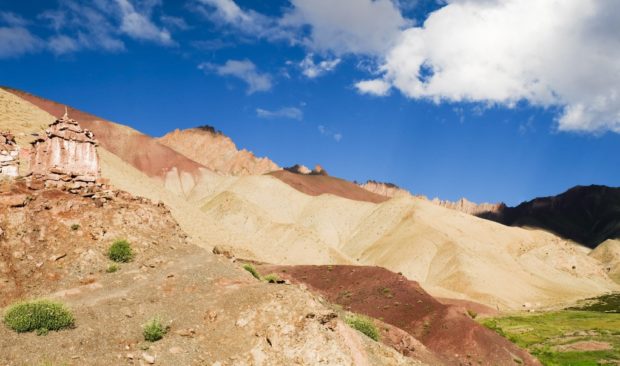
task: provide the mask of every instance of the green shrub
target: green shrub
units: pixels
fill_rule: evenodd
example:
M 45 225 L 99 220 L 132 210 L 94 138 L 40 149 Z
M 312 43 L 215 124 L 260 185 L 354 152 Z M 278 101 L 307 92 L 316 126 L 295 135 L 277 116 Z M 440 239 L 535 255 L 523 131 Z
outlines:
M 359 315 L 355 315 L 349 317 L 345 319 L 347 324 L 353 328 L 359 331 L 375 341 L 379 341 L 379 331 L 374 324 L 373 320 L 367 317 Z
M 71 313 L 63 304 L 46 300 L 37 300 L 39 301 L 25 302 L 16 304 L 9 307 L 4 316 L 4 323 L 16 332 L 24 332 L 37 331 L 37 334 L 43 335 L 50 331 L 55 331 L 74 326 L 74 318 Z
M 252 274 L 253 277 L 260 280 L 260 276 L 259 274 L 253 265 L 249 264 L 244 264 L 243 267 L 245 270 Z
M 163 336 L 167 333 L 167 329 L 164 326 L 159 318 L 153 318 L 148 323 L 144 325 L 143 330 L 144 339 L 150 342 L 154 342 L 159 340 L 163 338 Z
M 130 244 L 127 240 L 121 239 L 122 240 L 117 240 L 113 243 L 109 249 L 108 253 L 108 257 L 112 260 L 116 262 L 130 262 L 133 258 L 134 254 Z
M 263 277 L 263 281 L 264 280 L 269 283 L 276 283 L 280 281 L 279 277 L 276 274 L 272 273 L 273 274 L 269 274 Z
M 121 268 L 118 265 L 114 264 L 112 264 L 106 269 L 106 273 L 112 273 L 116 272 Z
M 71 230 L 75 231 L 79 229 L 80 227 L 80 225 L 78 224 L 72 224 L 70 228 L 71 228 Z

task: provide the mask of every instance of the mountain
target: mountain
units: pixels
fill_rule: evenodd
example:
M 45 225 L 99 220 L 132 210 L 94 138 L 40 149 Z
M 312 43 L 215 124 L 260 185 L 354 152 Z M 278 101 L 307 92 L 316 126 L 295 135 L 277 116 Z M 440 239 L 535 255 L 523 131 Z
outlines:
M 98 151 L 101 161 L 102 176 L 119 189 L 166 204 L 174 217 L 193 242 L 209 250 L 216 246 L 229 247 L 234 254 L 248 259 L 277 264 L 357 264 L 382 266 L 416 281 L 434 296 L 473 300 L 502 310 L 522 308 L 525 303 L 535 306 L 554 305 L 619 289 L 609 278 L 599 262 L 580 247 L 545 232 L 506 226 L 439 206 L 420 198 L 405 195 L 391 198 L 371 193 L 352 183 L 326 174 L 300 174 L 283 170 L 264 175 L 237 176 L 220 174 L 149 137 L 127 127 L 69 108 L 69 114 L 102 137 Z M 55 113 L 62 105 L 21 92 L 11 91 L 22 109 L 35 116 L 47 111 Z M 129 148 L 138 142 L 141 149 Z
M 280 170 L 277 164 L 267 158 L 257 158 L 253 153 L 246 150 L 239 150 L 231 139 L 212 127 L 206 126 L 183 130 L 175 130 L 158 139 L 158 142 L 184 155 L 208 168 L 213 171 L 225 175 L 259 175 L 275 171 Z
M 540 228 L 554 233 L 560 236 L 593 248 L 608 239 L 615 239 L 620 238 L 620 188 L 595 185 L 589 186 L 576 186 L 563 193 L 556 196 L 537 198 L 514 207 L 503 207 L 496 211 L 480 213 L 477 215 L 507 225 L 514 226 Z

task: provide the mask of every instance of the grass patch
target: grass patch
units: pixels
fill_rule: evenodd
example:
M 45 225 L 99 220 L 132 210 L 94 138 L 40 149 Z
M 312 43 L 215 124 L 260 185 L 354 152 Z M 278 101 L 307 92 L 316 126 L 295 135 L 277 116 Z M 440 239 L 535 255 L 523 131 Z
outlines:
M 620 293 L 613 293 L 615 294 L 610 294 L 588 299 L 583 301 L 579 304 L 575 306 L 567 309 L 572 310 L 578 310 L 599 312 L 610 313 L 620 313 Z
M 243 265 L 243 269 L 244 269 L 250 273 L 253 277 L 259 280 L 260 280 L 260 275 L 253 265 L 249 264 L 245 264 Z
M 280 280 L 278 276 L 276 274 L 272 273 L 273 274 L 269 274 L 263 277 L 263 281 L 264 280 L 269 283 L 278 283 Z
M 106 268 L 106 273 L 112 273 L 116 272 L 121 268 L 116 264 L 112 264 Z
M 70 227 L 72 231 L 77 231 L 80 227 L 80 225 L 78 224 L 72 224 Z
M 375 326 L 374 321 L 370 318 L 360 315 L 354 315 L 349 317 L 345 318 L 346 323 L 354 329 L 359 331 L 375 341 L 379 341 L 379 329 Z
M 167 328 L 161 322 L 160 318 L 156 317 L 148 321 L 143 327 L 143 335 L 145 340 L 149 342 L 154 342 L 162 339 L 167 332 Z
M 589 311 L 564 310 L 532 315 L 510 316 L 483 320 L 481 323 L 521 347 L 527 349 L 546 366 L 594 366 L 606 363 L 614 363 L 620 361 L 620 314 Z M 614 348 L 609 350 L 576 351 L 568 350 L 562 350 L 562 346 L 584 341 L 607 342 Z
M 130 244 L 127 240 L 121 239 L 115 241 L 110 247 L 108 251 L 108 256 L 112 261 L 119 262 L 129 262 L 133 259 L 134 255 Z
M 16 304 L 9 307 L 4 316 L 4 323 L 13 330 L 20 333 L 25 332 L 37 331 L 37 334 L 42 335 L 47 334 L 48 331 L 56 331 L 74 326 L 74 318 L 72 314 L 63 304 L 46 300 L 37 300 L 39 301 L 25 302 Z

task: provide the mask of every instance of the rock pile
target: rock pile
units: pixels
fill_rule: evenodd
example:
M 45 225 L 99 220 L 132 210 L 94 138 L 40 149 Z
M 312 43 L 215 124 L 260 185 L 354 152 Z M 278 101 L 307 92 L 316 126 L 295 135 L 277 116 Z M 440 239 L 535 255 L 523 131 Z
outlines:
M 303 165 L 297 164 L 294 165 L 294 166 L 282 168 L 285 170 L 296 174 L 307 175 L 322 175 L 326 176 L 328 175 L 326 171 L 324 170 L 322 166 L 317 164 L 313 170 L 311 170 L 307 167 Z
M 30 165 L 32 175 L 31 180 L 33 188 L 40 188 L 45 187 L 65 189 L 73 193 L 93 192 L 95 187 L 101 186 L 99 179 L 100 175 L 99 162 L 96 150 L 97 143 L 91 131 L 81 128 L 78 122 L 68 117 L 66 111 L 64 116 L 52 123 L 45 132 L 45 136 L 38 136 L 32 143 L 32 151 Z
M 8 177 L 13 178 L 18 176 L 19 160 L 19 148 L 15 141 L 14 136 L 9 132 L 0 132 L 0 177 Z

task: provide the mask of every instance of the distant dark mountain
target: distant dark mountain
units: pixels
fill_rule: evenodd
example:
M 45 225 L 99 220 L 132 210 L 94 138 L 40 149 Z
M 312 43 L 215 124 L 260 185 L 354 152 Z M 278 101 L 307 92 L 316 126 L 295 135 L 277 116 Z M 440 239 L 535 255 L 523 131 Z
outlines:
M 595 185 L 589 186 L 577 186 L 557 196 L 537 198 L 528 202 L 522 203 L 516 207 L 504 207 L 495 212 L 484 212 L 477 216 L 512 226 L 531 227 L 539 228 L 553 232 L 560 236 L 593 248 L 607 239 L 620 238 L 620 188 Z

